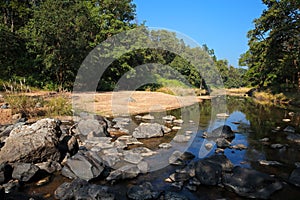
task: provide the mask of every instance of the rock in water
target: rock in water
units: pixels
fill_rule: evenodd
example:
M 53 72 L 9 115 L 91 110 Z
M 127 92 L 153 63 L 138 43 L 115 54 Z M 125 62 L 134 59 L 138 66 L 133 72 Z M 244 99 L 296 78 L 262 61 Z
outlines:
M 0 163 L 5 162 L 21 162 L 34 163 L 46 161 L 49 159 L 57 161 L 60 159 L 60 153 L 57 147 L 61 133 L 59 122 L 53 119 L 46 118 L 48 119 L 42 119 L 31 125 L 27 125 L 19 126 L 13 129 L 10 134 L 0 152 Z
M 161 137 L 164 135 L 164 126 L 161 125 L 157 123 L 141 123 L 135 130 L 133 133 L 133 137 L 140 139 L 144 138 Z
M 300 168 L 297 168 L 293 170 L 289 178 L 289 182 L 294 185 L 298 187 L 300 187 Z
M 222 126 L 221 126 L 213 130 L 211 134 L 208 134 L 208 137 L 217 138 L 217 137 L 221 137 L 226 139 L 230 139 L 235 137 L 235 135 L 230 126 L 226 125 Z
M 146 182 L 141 185 L 135 185 L 129 188 L 127 194 L 129 198 L 129 199 L 136 200 L 147 200 L 156 199 L 159 197 L 160 193 L 153 190 L 153 187 L 151 183 L 150 182 Z
M 55 192 L 55 199 L 66 200 L 72 199 L 77 200 L 81 199 L 98 200 L 114 200 L 115 198 L 113 194 L 108 193 L 108 188 L 100 185 L 91 184 L 84 180 L 78 179 L 76 179 L 72 181 L 74 182 L 68 183 L 64 183 L 57 188 Z
M 257 171 L 253 169 L 242 168 L 238 166 L 233 169 L 233 173 L 223 175 L 223 184 L 231 190 L 232 190 L 236 193 L 241 196 L 250 198 L 269 199 L 270 195 L 276 191 L 281 189 L 283 187 L 282 183 L 273 178 L 267 174 L 262 173 Z

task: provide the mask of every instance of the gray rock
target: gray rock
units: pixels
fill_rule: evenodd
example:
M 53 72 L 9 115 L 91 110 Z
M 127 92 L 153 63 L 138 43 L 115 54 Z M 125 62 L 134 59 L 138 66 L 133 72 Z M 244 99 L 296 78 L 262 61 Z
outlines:
M 146 157 L 151 156 L 157 154 L 157 152 L 151 150 L 145 147 L 136 147 L 138 148 L 134 148 L 131 150 L 130 151 L 134 152 L 132 153 L 137 153 L 141 155 L 142 157 Z
M 270 195 L 274 193 L 275 191 L 279 190 L 283 187 L 282 183 L 273 178 L 267 174 L 262 173 L 257 171 L 253 169 L 242 168 L 238 166 L 233 169 L 233 173 L 223 175 L 223 183 L 225 187 L 231 190 L 232 190 L 239 195 L 245 197 L 252 198 L 269 199 Z
M 149 172 L 150 168 L 148 163 L 145 161 L 141 161 L 140 164 L 139 162 L 137 166 L 141 173 L 145 174 L 145 173 Z
M 57 161 L 60 159 L 60 153 L 58 149 L 59 139 L 61 133 L 59 125 L 59 122 L 53 119 L 47 119 L 49 118 L 40 120 L 33 124 L 29 126 L 30 125 L 17 126 L 11 131 L 10 136 L 6 140 L 5 145 L 1 148 L 0 155 L 0 162 L 23 162 L 34 163 L 41 162 L 45 161 L 49 159 Z
M 284 147 L 284 145 L 283 144 L 279 144 L 275 143 L 277 144 L 271 144 L 270 147 L 274 149 L 280 149 Z
M 64 167 L 65 168 L 62 172 L 63 175 L 69 177 L 75 177 L 71 174 L 68 173 L 71 172 L 77 177 L 81 179 L 89 181 L 90 180 L 96 178 L 101 174 L 104 169 L 103 165 L 104 165 L 102 160 L 98 157 L 96 153 L 91 151 L 83 152 L 80 151 L 75 155 L 67 160 Z
M 300 187 L 300 168 L 297 168 L 293 170 L 289 177 L 289 182 L 294 185 L 298 187 Z
M 128 126 L 131 121 L 131 119 L 129 118 L 123 118 L 119 117 L 121 118 L 115 118 L 111 121 L 116 124 L 113 125 L 113 128 L 122 129 L 126 126 Z
M 137 164 L 142 161 L 143 158 L 141 154 L 140 153 L 136 153 L 131 151 L 124 151 L 124 160 L 128 162 L 133 164 Z
M 209 185 L 213 185 L 213 186 L 217 185 L 222 182 L 221 181 L 222 173 L 222 169 L 221 165 L 211 162 L 209 162 L 205 160 L 201 160 L 196 163 L 196 169 L 195 174 L 196 172 L 196 178 L 202 183 L 200 184 Z
M 185 122 L 181 119 L 176 119 L 178 120 L 174 120 L 173 123 L 176 124 L 183 124 Z
M 192 153 L 186 152 L 183 153 L 179 151 L 174 151 L 170 157 L 169 158 L 169 164 L 176 165 L 184 165 L 185 163 L 185 161 L 191 160 L 195 157 Z
M 191 136 L 181 135 L 177 135 L 172 139 L 176 142 L 181 143 L 188 142 L 190 140 Z
M 171 122 L 176 119 L 176 117 L 171 115 L 168 115 L 161 118 L 165 121 L 167 121 Z
M 12 178 L 15 179 L 16 179 L 20 181 L 26 182 L 32 179 L 39 170 L 39 168 L 33 164 L 29 163 L 16 163 L 13 165 L 13 169 Z
M 164 195 L 164 200 L 188 200 L 188 198 L 182 195 L 175 192 L 166 192 Z
M 288 126 L 283 130 L 284 132 L 295 133 L 295 128 L 291 126 Z
M 127 164 L 111 172 L 107 178 L 105 179 L 109 181 L 115 180 L 119 180 L 128 179 L 134 178 L 138 176 L 140 172 L 139 168 L 135 165 L 131 164 Z
M 108 192 L 108 188 L 104 186 L 99 185 L 91 184 L 84 180 L 76 179 L 69 183 L 64 183 L 57 188 L 54 193 L 55 199 L 66 200 L 72 199 L 76 200 L 80 200 L 84 199 L 91 200 L 113 200 L 115 199 L 114 195 Z
M 269 166 L 280 166 L 283 164 L 277 161 L 272 161 L 262 160 L 257 161 L 260 163 L 258 164 Z
M 172 147 L 173 146 L 169 143 L 161 143 L 160 145 L 159 143 L 159 148 L 166 149 L 168 149 Z
M 230 126 L 226 125 L 222 126 L 221 126 L 215 129 L 209 134 L 208 135 L 207 137 L 212 138 L 210 137 L 215 138 L 221 137 L 227 139 L 231 139 L 235 137 L 235 135 Z
M 97 137 L 102 137 L 109 136 L 109 134 L 107 131 L 108 125 L 104 118 L 103 120 L 99 121 L 95 119 L 86 119 L 84 120 L 79 121 L 78 126 L 79 131 L 81 134 L 86 136 L 87 135 L 91 132 L 93 131 Z
M 127 190 L 127 195 L 129 199 L 136 200 L 150 200 L 159 198 L 160 192 L 154 191 L 152 184 L 150 182 L 146 182 L 141 185 L 135 185 L 129 188 L 128 192 Z
M 140 119 L 148 121 L 149 120 L 154 120 L 155 119 L 154 116 L 153 116 L 149 114 L 142 116 L 142 118 Z
M 300 143 L 300 134 L 289 134 L 287 137 L 287 139 L 296 143 Z
M 213 155 L 211 156 L 204 159 L 204 160 L 208 162 L 217 164 L 221 166 L 223 172 L 224 171 L 232 171 L 232 170 L 234 166 L 230 160 L 224 155 Z
M 138 138 L 147 138 L 158 137 L 162 137 L 164 134 L 163 130 L 163 126 L 157 123 L 142 123 L 134 130 L 133 135 L 133 137 Z
M 231 143 L 227 140 L 224 138 L 217 138 L 216 141 L 215 141 L 218 148 L 225 148 L 229 147 Z
M 6 194 L 14 192 L 19 191 L 20 185 L 19 180 L 10 180 L 10 181 L 2 185 L 2 187 L 3 187 Z
M 57 171 L 60 171 L 62 167 L 61 166 L 58 162 L 50 160 L 45 162 L 34 164 L 37 166 L 42 170 L 43 170 L 51 174 Z

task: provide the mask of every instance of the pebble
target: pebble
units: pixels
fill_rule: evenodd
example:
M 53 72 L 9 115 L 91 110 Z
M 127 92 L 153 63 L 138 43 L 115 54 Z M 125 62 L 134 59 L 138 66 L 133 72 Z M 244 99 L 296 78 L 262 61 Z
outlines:
M 207 143 L 206 142 L 205 147 L 207 150 L 211 150 L 213 148 L 213 144 L 211 143 Z

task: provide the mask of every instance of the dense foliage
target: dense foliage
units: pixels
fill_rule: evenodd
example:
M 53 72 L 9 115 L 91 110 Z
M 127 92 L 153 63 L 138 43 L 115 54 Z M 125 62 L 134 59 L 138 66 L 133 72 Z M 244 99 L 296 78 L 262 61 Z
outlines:
M 98 85 L 98 90 L 111 90 L 116 87 L 120 78 L 125 74 L 129 77 L 136 72 L 134 67 L 149 63 L 160 63 L 162 67 L 153 69 L 150 73 L 155 74 L 156 82 L 163 84 L 168 83 L 185 85 L 177 82 L 186 82 L 196 88 L 208 88 L 205 78 L 210 80 L 210 86 L 222 84 L 214 81 L 219 72 L 210 70 L 213 63 L 220 72 L 226 87 L 237 87 L 244 86 L 243 75 L 246 70 L 231 67 L 226 60 L 217 60 L 213 50 L 204 45 L 200 47 L 191 47 L 186 44 L 173 33 L 166 31 L 150 31 L 142 24 L 135 24 L 135 6 L 131 0 L 88 0 L 84 1 L 76 0 L 55 1 L 51 0 L 5 0 L 0 3 L 1 8 L 0 25 L 0 80 L 25 79 L 27 84 L 42 88 L 51 89 L 72 88 L 77 72 L 84 59 L 97 45 L 116 34 L 138 27 L 144 28 L 149 36 L 142 41 L 135 41 L 136 43 L 163 42 L 165 46 L 174 45 L 186 54 L 202 58 L 196 63 L 189 62 L 180 55 L 161 49 L 139 49 L 123 55 L 113 62 L 105 72 Z M 155 88 L 160 85 L 150 85 L 143 86 Z M 171 71 L 177 71 L 182 76 L 178 76 Z M 169 66 L 174 70 L 171 70 L 162 66 Z M 119 52 L 111 52 L 117 55 Z M 205 72 L 206 78 L 202 77 Z
M 254 19 L 255 29 L 248 31 L 249 45 L 249 50 L 240 57 L 240 65 L 244 65 L 250 67 L 246 75 L 247 79 L 253 86 L 264 87 L 270 87 L 276 91 L 298 88 L 300 92 L 300 11 L 300 0 L 262 0 L 266 7 L 259 19 Z

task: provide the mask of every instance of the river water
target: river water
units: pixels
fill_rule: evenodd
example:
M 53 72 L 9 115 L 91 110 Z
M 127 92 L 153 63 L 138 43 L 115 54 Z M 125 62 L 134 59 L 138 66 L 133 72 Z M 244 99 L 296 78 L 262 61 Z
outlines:
M 203 132 L 208 131 L 223 124 L 229 125 L 236 133 L 231 145 L 240 144 L 246 145 L 247 149 L 241 150 L 225 149 L 224 153 L 231 161 L 236 166 L 240 166 L 248 168 L 252 168 L 265 173 L 273 175 L 284 182 L 287 182 L 289 175 L 295 167 L 295 163 L 300 161 L 300 145 L 286 139 L 287 135 L 283 130 L 286 126 L 291 126 L 296 128 L 296 132 L 300 133 L 300 109 L 295 107 L 288 107 L 264 105 L 254 102 L 251 98 L 231 97 L 227 97 L 226 102 L 226 113 L 230 115 L 225 118 L 219 118 L 212 111 L 212 105 L 210 100 L 206 100 L 198 105 L 193 105 L 185 108 L 159 113 L 149 113 L 155 117 L 154 122 L 162 122 L 160 117 L 170 114 L 182 119 L 186 119 L 182 126 L 181 132 L 189 131 L 193 133 L 190 142 L 183 144 L 176 145 L 172 140 L 176 133 L 176 131 L 161 138 L 142 140 L 145 146 L 153 150 L 162 152 L 158 149 L 158 145 L 163 142 L 171 142 L 175 148 L 193 153 L 198 159 L 214 154 L 215 147 L 209 151 L 204 148 L 206 143 L 210 143 L 214 144 L 214 141 L 210 141 L 202 138 Z M 163 180 L 179 168 L 169 165 L 158 168 L 145 175 L 141 175 L 134 179 L 121 181 L 113 185 L 111 185 L 101 180 L 94 183 L 108 185 L 111 191 L 116 194 L 117 199 L 125 199 L 126 192 L 130 186 L 148 181 L 152 183 L 155 189 L 160 190 L 175 191 L 184 195 L 190 199 L 243 199 L 233 193 L 219 187 L 199 186 L 197 192 L 191 192 L 186 189 L 179 191 Z M 53 199 L 53 191 L 63 182 L 69 180 L 57 174 L 49 184 L 42 187 L 38 187 L 33 185 L 28 185 L 27 192 L 31 194 L 41 194 L 45 196 L 49 199 Z M 300 199 L 300 189 L 286 183 L 283 189 L 273 194 L 270 199 Z M 280 166 L 264 166 L 259 164 L 258 160 L 277 161 L 283 164 Z M 140 123 L 132 115 L 132 123 L 127 128 L 131 131 Z M 281 149 L 274 149 L 269 146 L 272 144 L 282 144 L 287 146 Z M 196 113 L 194 109 L 199 109 L 200 116 L 192 116 Z M 260 142 L 261 138 L 268 138 L 269 142 Z M 290 122 L 283 121 L 283 119 L 290 119 Z

